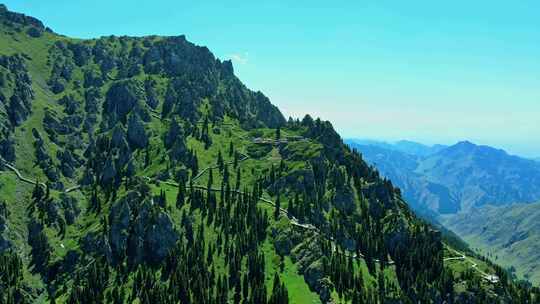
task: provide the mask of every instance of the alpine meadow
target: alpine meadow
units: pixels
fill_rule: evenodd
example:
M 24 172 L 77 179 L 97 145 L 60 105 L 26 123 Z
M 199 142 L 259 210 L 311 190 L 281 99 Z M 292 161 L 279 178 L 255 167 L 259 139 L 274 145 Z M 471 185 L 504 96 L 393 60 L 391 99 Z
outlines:
M 288 119 L 263 93 L 249 90 L 235 74 L 232 61 L 217 59 L 207 47 L 199 46 L 180 36 L 109 36 L 92 39 L 74 39 L 55 32 L 37 19 L 0 6 L 0 303 L 216 303 L 276 304 L 293 303 L 540 303 L 540 289 L 512 277 L 506 270 L 472 249 L 455 235 L 422 219 L 411 210 L 400 189 L 365 161 L 359 152 L 345 144 L 330 122 L 309 116 Z

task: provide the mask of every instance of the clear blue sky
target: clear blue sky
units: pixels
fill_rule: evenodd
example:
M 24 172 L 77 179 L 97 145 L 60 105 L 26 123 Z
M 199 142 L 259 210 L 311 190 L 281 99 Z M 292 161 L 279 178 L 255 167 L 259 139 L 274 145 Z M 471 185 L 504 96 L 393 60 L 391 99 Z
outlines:
M 134 1 L 5 0 L 10 9 L 38 17 L 57 32 L 70 36 L 85 38 L 111 34 L 140 36 L 149 34 L 172 35 L 185 34 L 191 42 L 207 46 L 221 59 L 232 58 L 237 75 L 252 89 L 263 91 L 286 115 L 299 116 L 308 113 L 330 120 L 344 137 L 376 138 L 385 140 L 408 139 L 428 143 L 452 143 L 463 139 L 504 148 L 512 153 L 528 156 L 540 156 L 540 0 L 502 1 L 350 1 L 346 4 L 333 1 L 229 1 L 200 3 L 166 0 Z

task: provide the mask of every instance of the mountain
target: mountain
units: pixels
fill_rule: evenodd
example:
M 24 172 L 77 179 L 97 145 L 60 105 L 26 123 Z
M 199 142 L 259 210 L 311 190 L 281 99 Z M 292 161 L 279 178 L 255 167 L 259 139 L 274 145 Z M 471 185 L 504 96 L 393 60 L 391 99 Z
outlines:
M 536 162 L 508 154 L 504 151 L 487 146 L 476 145 L 466 141 L 441 149 L 434 153 L 422 155 L 400 151 L 396 148 L 383 148 L 379 145 L 360 145 L 353 141 L 348 141 L 349 145 L 362 153 L 364 159 L 377 167 L 383 175 L 391 179 L 399 188 L 403 190 L 404 196 L 417 211 L 435 214 L 451 214 L 488 204 L 503 205 L 521 202 L 533 202 L 540 199 L 540 165 Z
M 498 207 L 489 205 L 477 208 L 468 213 L 445 217 L 441 219 L 445 226 L 451 229 L 460 235 L 473 246 L 482 250 L 485 254 L 489 254 L 496 262 L 506 267 L 513 267 L 517 276 L 522 277 L 536 284 L 540 284 L 540 202 L 530 204 L 520 204 Z
M 346 142 L 351 145 L 374 146 L 390 150 L 392 150 L 412 155 L 419 156 L 427 156 L 435 153 L 447 147 L 446 146 L 437 144 L 438 145 L 429 146 L 419 143 L 412 141 L 402 140 L 392 143 L 381 141 L 372 140 L 356 139 L 347 139 Z
M 537 266 L 540 262 L 540 256 L 535 252 L 538 230 L 533 219 L 537 216 L 539 204 L 533 202 L 540 198 L 539 184 L 540 167 L 533 161 L 509 155 L 505 151 L 485 146 L 479 146 L 467 141 L 463 141 L 424 157 L 399 151 L 395 148 L 387 149 L 377 144 L 364 146 L 349 142 L 350 145 L 362 153 L 363 158 L 376 167 L 385 176 L 391 179 L 403 192 L 403 196 L 411 203 L 415 210 L 434 223 L 441 222 L 444 227 L 454 232 L 471 246 L 482 249 L 484 253 L 490 253 L 492 257 L 497 257 L 496 261 L 507 267 L 515 267 L 517 276 L 539 283 L 540 271 Z M 533 204 L 514 204 L 521 201 Z
M 460 201 L 460 209 L 466 210 L 471 207 L 477 207 L 488 203 L 498 205 L 502 205 L 520 202 L 533 202 L 540 199 L 540 165 L 532 161 L 515 156 L 508 155 L 505 151 L 485 146 L 480 146 L 467 142 L 461 142 L 423 160 L 415 172 L 422 174 L 430 181 L 447 186 L 455 198 Z
M 183 36 L 107 37 L 84 40 L 62 36 L 45 27 L 39 20 L 0 7 L 0 283 L 0 303 L 421 303 L 524 303 L 525 299 L 540 299 L 538 290 L 514 283 L 503 269 L 478 255 L 443 242 L 438 231 L 415 216 L 392 183 L 382 177 L 343 142 L 330 123 L 307 115 L 301 120 L 285 120 L 281 113 L 262 93 L 248 90 L 235 75 L 231 62 L 218 59 L 207 48 L 193 44 Z

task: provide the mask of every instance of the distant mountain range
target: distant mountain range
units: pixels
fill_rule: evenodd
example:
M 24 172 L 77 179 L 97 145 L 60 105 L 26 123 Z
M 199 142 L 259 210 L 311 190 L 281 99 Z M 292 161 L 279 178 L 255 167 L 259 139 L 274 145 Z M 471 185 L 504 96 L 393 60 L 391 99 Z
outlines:
M 511 155 L 502 150 L 465 141 L 449 146 L 438 145 L 430 146 L 408 141 L 390 143 L 368 140 L 353 140 L 345 141 L 361 153 L 364 159 L 374 166 L 385 176 L 401 189 L 404 196 L 417 212 L 432 222 L 437 222 L 458 235 L 472 247 L 477 248 L 502 265 L 513 268 L 518 277 L 527 279 L 536 284 L 540 283 L 540 202 L 534 203 L 540 200 L 540 162 Z
M 436 144 L 438 145 L 429 146 L 419 143 L 413 141 L 403 140 L 398 141 L 394 143 L 389 143 L 382 141 L 373 140 L 365 139 L 347 139 L 346 142 L 350 144 L 360 145 L 367 146 L 373 146 L 390 150 L 406 153 L 412 155 L 422 156 L 426 156 L 437 152 L 443 149 L 449 146 L 442 145 Z
M 432 214 L 452 214 L 488 204 L 499 205 L 507 205 L 515 203 L 528 203 L 540 200 L 540 163 L 523 158 L 511 155 L 502 150 L 487 146 L 477 145 L 467 141 L 463 141 L 451 146 L 437 145 L 429 146 L 409 141 L 399 141 L 395 143 L 389 143 L 376 141 L 351 139 L 346 141 L 350 146 L 360 151 L 367 162 L 373 165 L 396 185 L 401 188 L 405 197 L 418 212 Z

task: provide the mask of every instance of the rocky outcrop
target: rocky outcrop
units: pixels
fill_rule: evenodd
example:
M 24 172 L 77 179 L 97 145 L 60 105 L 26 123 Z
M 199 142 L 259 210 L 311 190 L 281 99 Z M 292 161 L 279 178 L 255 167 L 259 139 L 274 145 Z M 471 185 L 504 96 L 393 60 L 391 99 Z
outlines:
M 78 205 L 78 202 L 76 198 L 72 196 L 65 194 L 61 194 L 60 198 L 60 202 L 63 212 L 65 221 L 67 225 L 71 225 L 75 223 L 75 220 L 79 215 L 81 211 Z
M 80 245 L 81 249 L 84 253 L 89 254 L 95 257 L 105 257 L 106 261 L 112 262 L 113 258 L 112 257 L 112 250 L 109 241 L 103 234 L 96 232 L 91 232 L 86 235 L 80 240 Z
M 136 113 L 132 113 L 129 118 L 128 122 L 127 131 L 127 138 L 130 145 L 135 149 L 140 148 L 145 148 L 148 144 L 148 136 L 145 130 L 144 124 L 140 118 Z
M 109 157 L 106 161 L 104 166 L 104 170 L 102 174 L 101 181 L 102 185 L 106 185 L 112 182 L 116 176 L 117 175 L 117 171 L 112 158 Z
M 34 27 L 30 27 L 26 32 L 30 37 L 37 38 L 42 36 L 43 34 L 43 30 L 39 28 Z
M 152 263 L 157 263 L 163 260 L 176 243 L 178 236 L 173 227 L 172 222 L 168 215 L 164 211 L 155 212 L 156 206 L 151 202 L 145 201 L 139 211 L 138 215 L 134 220 L 132 224 L 133 228 L 133 232 L 130 236 L 129 243 L 130 252 L 136 253 L 133 257 L 135 262 L 138 263 L 145 261 Z
M 11 138 L 7 138 L 7 137 L 0 140 L 0 156 L 4 159 L 9 162 L 14 162 L 15 160 L 15 155 L 14 140 Z
M 65 110 L 64 110 L 66 114 L 70 115 L 75 114 L 75 112 L 79 111 L 79 110 L 81 106 L 81 101 L 77 100 L 77 99 L 74 95 L 70 94 L 71 95 L 64 95 L 60 100 L 59 98 L 58 103 L 64 106 Z
M 19 126 L 28 117 L 31 112 L 31 107 L 34 97 L 34 93 L 30 76 L 26 67 L 25 58 L 21 55 L 14 55 L 10 56 L 0 56 L 0 66 L 1 66 L 8 71 L 8 78 L 12 79 L 12 94 L 9 99 L 9 101 L 3 100 L 2 104 L 6 103 L 5 108 L 6 113 L 12 126 Z M 5 80 L 3 86 L 7 86 Z M 7 98 L 2 95 L 2 99 Z
M 45 113 L 43 120 L 43 125 L 45 130 L 49 136 L 50 137 L 55 137 L 55 135 L 65 135 L 69 134 L 74 131 L 67 125 L 62 123 L 57 119 L 55 114 L 52 111 L 48 110 Z
M 120 124 L 117 124 L 114 128 L 112 132 L 111 139 L 111 143 L 113 147 L 118 148 L 124 145 L 124 144 L 126 140 L 126 133 L 123 128 Z
M 45 27 L 41 21 L 36 18 L 19 13 L 13 12 L 8 10 L 4 4 L 0 4 L 0 20 L 25 26 L 31 26 L 36 28 L 40 30 L 45 30 Z
M 60 169 L 62 173 L 65 177 L 72 178 L 74 177 L 75 173 L 75 168 L 76 168 L 80 167 L 81 163 L 81 161 L 77 158 L 75 156 L 71 151 L 66 149 L 66 150 L 61 151 L 57 151 L 57 158 L 60 163 Z
M 90 88 L 85 91 L 84 98 L 85 103 L 84 106 L 85 112 L 89 113 L 90 114 L 94 114 L 98 113 L 100 107 L 103 99 L 103 97 L 99 89 L 95 88 Z
M 122 198 L 113 204 L 109 216 L 109 221 L 111 224 L 109 235 L 110 245 L 115 261 L 119 261 L 126 257 L 130 263 L 139 264 L 144 262 L 153 263 L 157 263 L 163 260 L 176 243 L 179 237 L 169 216 L 162 209 L 149 198 L 143 198 L 140 193 L 132 191 Z
M 292 259 L 298 266 L 301 274 L 303 274 L 305 280 L 309 287 L 317 293 L 323 303 L 327 303 L 330 299 L 331 292 L 333 287 L 329 279 L 325 275 L 323 269 L 323 265 L 321 261 L 322 254 L 321 249 L 318 245 L 318 243 L 312 239 L 307 239 L 294 248 L 291 254 Z
M 128 114 L 133 110 L 141 111 L 143 104 L 146 104 L 146 94 L 143 85 L 139 80 L 129 79 L 114 83 L 107 91 L 105 101 L 103 105 L 103 113 L 108 119 L 108 123 L 111 127 L 115 125 L 118 120 L 126 124 Z
M 5 201 L 0 201 L 0 254 L 6 250 L 12 247 L 12 243 L 8 240 L 6 235 L 5 235 L 8 229 L 7 220 L 8 220 L 9 212 Z
M 280 224 L 271 228 L 274 242 L 274 247 L 279 255 L 290 255 L 294 263 L 295 262 L 309 287 L 318 294 L 323 303 L 327 303 L 331 298 L 331 292 L 334 288 L 329 278 L 325 275 L 321 258 L 323 257 L 322 250 L 317 240 L 317 236 L 304 230 L 298 230 L 293 226 Z
M 48 154 L 45 145 L 45 143 L 40 133 L 35 128 L 31 130 L 35 140 L 34 144 L 36 160 L 38 165 L 43 171 L 47 177 L 49 181 L 48 182 L 53 189 L 59 190 L 63 190 L 63 185 L 60 180 L 60 172 L 56 167 L 52 159 Z
M 82 66 L 88 63 L 88 62 L 91 58 L 92 48 L 88 45 L 84 43 L 68 43 L 67 47 L 71 52 L 76 65 L 78 66 Z
M 183 159 L 186 155 L 188 151 L 185 140 L 184 132 L 182 126 L 174 118 L 171 123 L 170 127 L 168 131 L 164 137 L 164 144 L 167 149 L 169 149 L 169 155 L 170 159 L 178 161 Z
M 116 202 L 112 207 L 109 216 L 109 222 L 112 223 L 110 228 L 109 237 L 112 251 L 115 258 L 119 259 L 123 258 L 126 254 L 128 237 L 129 237 L 130 222 L 130 217 L 132 212 L 128 202 L 128 198 L 124 198 Z
M 147 104 L 150 108 L 155 110 L 159 104 L 158 95 L 155 88 L 157 84 L 155 80 L 150 77 L 146 79 L 144 84 L 147 97 L 146 102 L 147 100 Z

